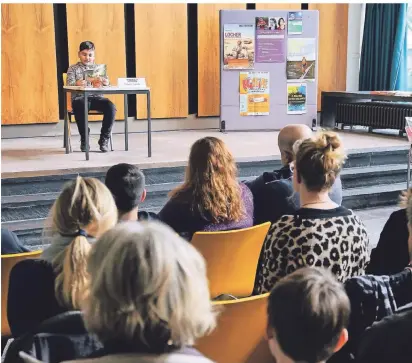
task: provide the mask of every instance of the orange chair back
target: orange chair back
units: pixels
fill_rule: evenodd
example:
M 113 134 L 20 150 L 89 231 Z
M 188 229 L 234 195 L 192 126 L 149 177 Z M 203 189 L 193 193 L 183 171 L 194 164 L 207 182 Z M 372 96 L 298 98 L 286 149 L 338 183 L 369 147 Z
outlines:
M 260 254 L 264 241 L 270 226 L 270 221 L 260 225 L 240 230 L 213 232 L 198 232 L 194 234 L 191 243 L 196 247 L 206 260 L 207 266 L 207 272 L 211 297 L 214 298 L 222 294 L 229 294 L 239 297 L 251 296 L 253 290 L 257 267 Z
M 266 338 L 267 314 L 267 305 L 269 293 L 266 294 L 237 300 L 215 302 L 214 305 L 219 306 L 223 309 L 219 315 L 216 329 L 210 335 L 197 340 L 196 348 L 208 358 L 218 363 L 275 363 L 271 355 Z
M 7 305 L 8 295 L 9 281 L 10 273 L 12 269 L 17 263 L 26 259 L 36 258 L 41 255 L 42 251 L 38 251 L 23 253 L 15 254 L 1 255 L 1 336 L 7 336 L 11 335 L 11 333 L 7 317 Z
M 67 93 L 66 95 L 67 99 L 67 110 L 68 112 L 72 112 L 72 106 L 71 93 Z M 67 85 L 67 73 L 63 73 L 63 85 Z

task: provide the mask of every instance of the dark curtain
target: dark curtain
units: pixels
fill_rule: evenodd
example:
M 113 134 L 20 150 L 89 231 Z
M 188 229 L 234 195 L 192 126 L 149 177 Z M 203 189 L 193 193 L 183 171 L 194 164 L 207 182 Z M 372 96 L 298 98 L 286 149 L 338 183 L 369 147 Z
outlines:
M 407 4 L 367 4 L 366 7 L 359 79 L 359 89 L 362 91 L 376 91 L 407 90 Z

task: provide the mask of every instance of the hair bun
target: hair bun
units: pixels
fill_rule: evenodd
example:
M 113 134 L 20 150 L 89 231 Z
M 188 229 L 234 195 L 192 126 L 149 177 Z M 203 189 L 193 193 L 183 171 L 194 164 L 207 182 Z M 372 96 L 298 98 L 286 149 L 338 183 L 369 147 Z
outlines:
M 324 149 L 325 151 L 330 150 L 335 151 L 335 150 L 340 148 L 342 144 L 340 138 L 336 133 L 332 132 L 322 132 L 319 136 L 316 144 L 317 144 L 318 148 Z

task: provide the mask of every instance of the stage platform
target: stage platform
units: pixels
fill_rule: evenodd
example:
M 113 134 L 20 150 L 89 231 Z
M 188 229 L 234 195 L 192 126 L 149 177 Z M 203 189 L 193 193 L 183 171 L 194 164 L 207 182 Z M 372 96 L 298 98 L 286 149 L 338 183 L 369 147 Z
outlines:
M 10 139 L 5 139 L 1 141 L 2 179 L 49 175 L 57 175 L 80 172 L 103 171 L 117 163 L 124 162 L 138 165 L 143 169 L 183 166 L 187 164 L 190 147 L 197 139 L 207 136 L 215 136 L 225 141 L 238 162 L 276 160 L 280 158 L 277 142 L 278 132 L 271 131 L 265 132 L 239 132 L 221 133 L 216 130 L 211 130 L 181 131 L 153 132 L 152 137 L 152 158 L 147 158 L 147 135 L 143 133 L 129 134 L 129 151 L 124 151 L 124 134 L 113 134 L 114 152 L 101 153 L 97 146 L 98 135 L 92 135 L 90 141 L 91 149 L 89 162 L 85 160 L 85 154 L 80 151 L 80 141 L 78 136 L 72 136 L 72 147 L 74 152 L 67 155 L 62 145 L 63 141 L 62 137 L 45 137 Z M 408 144 L 407 139 L 396 136 L 369 134 L 367 132 L 341 131 L 340 134 L 348 153 L 363 151 L 368 152 L 376 150 L 407 148 Z

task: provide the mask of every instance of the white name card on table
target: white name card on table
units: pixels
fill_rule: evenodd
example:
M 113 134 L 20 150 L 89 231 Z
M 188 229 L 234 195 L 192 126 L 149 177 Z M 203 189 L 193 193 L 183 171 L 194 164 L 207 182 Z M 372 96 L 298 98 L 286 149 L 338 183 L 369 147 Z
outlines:
M 118 78 L 118 87 L 128 87 L 143 88 L 147 88 L 145 78 Z

